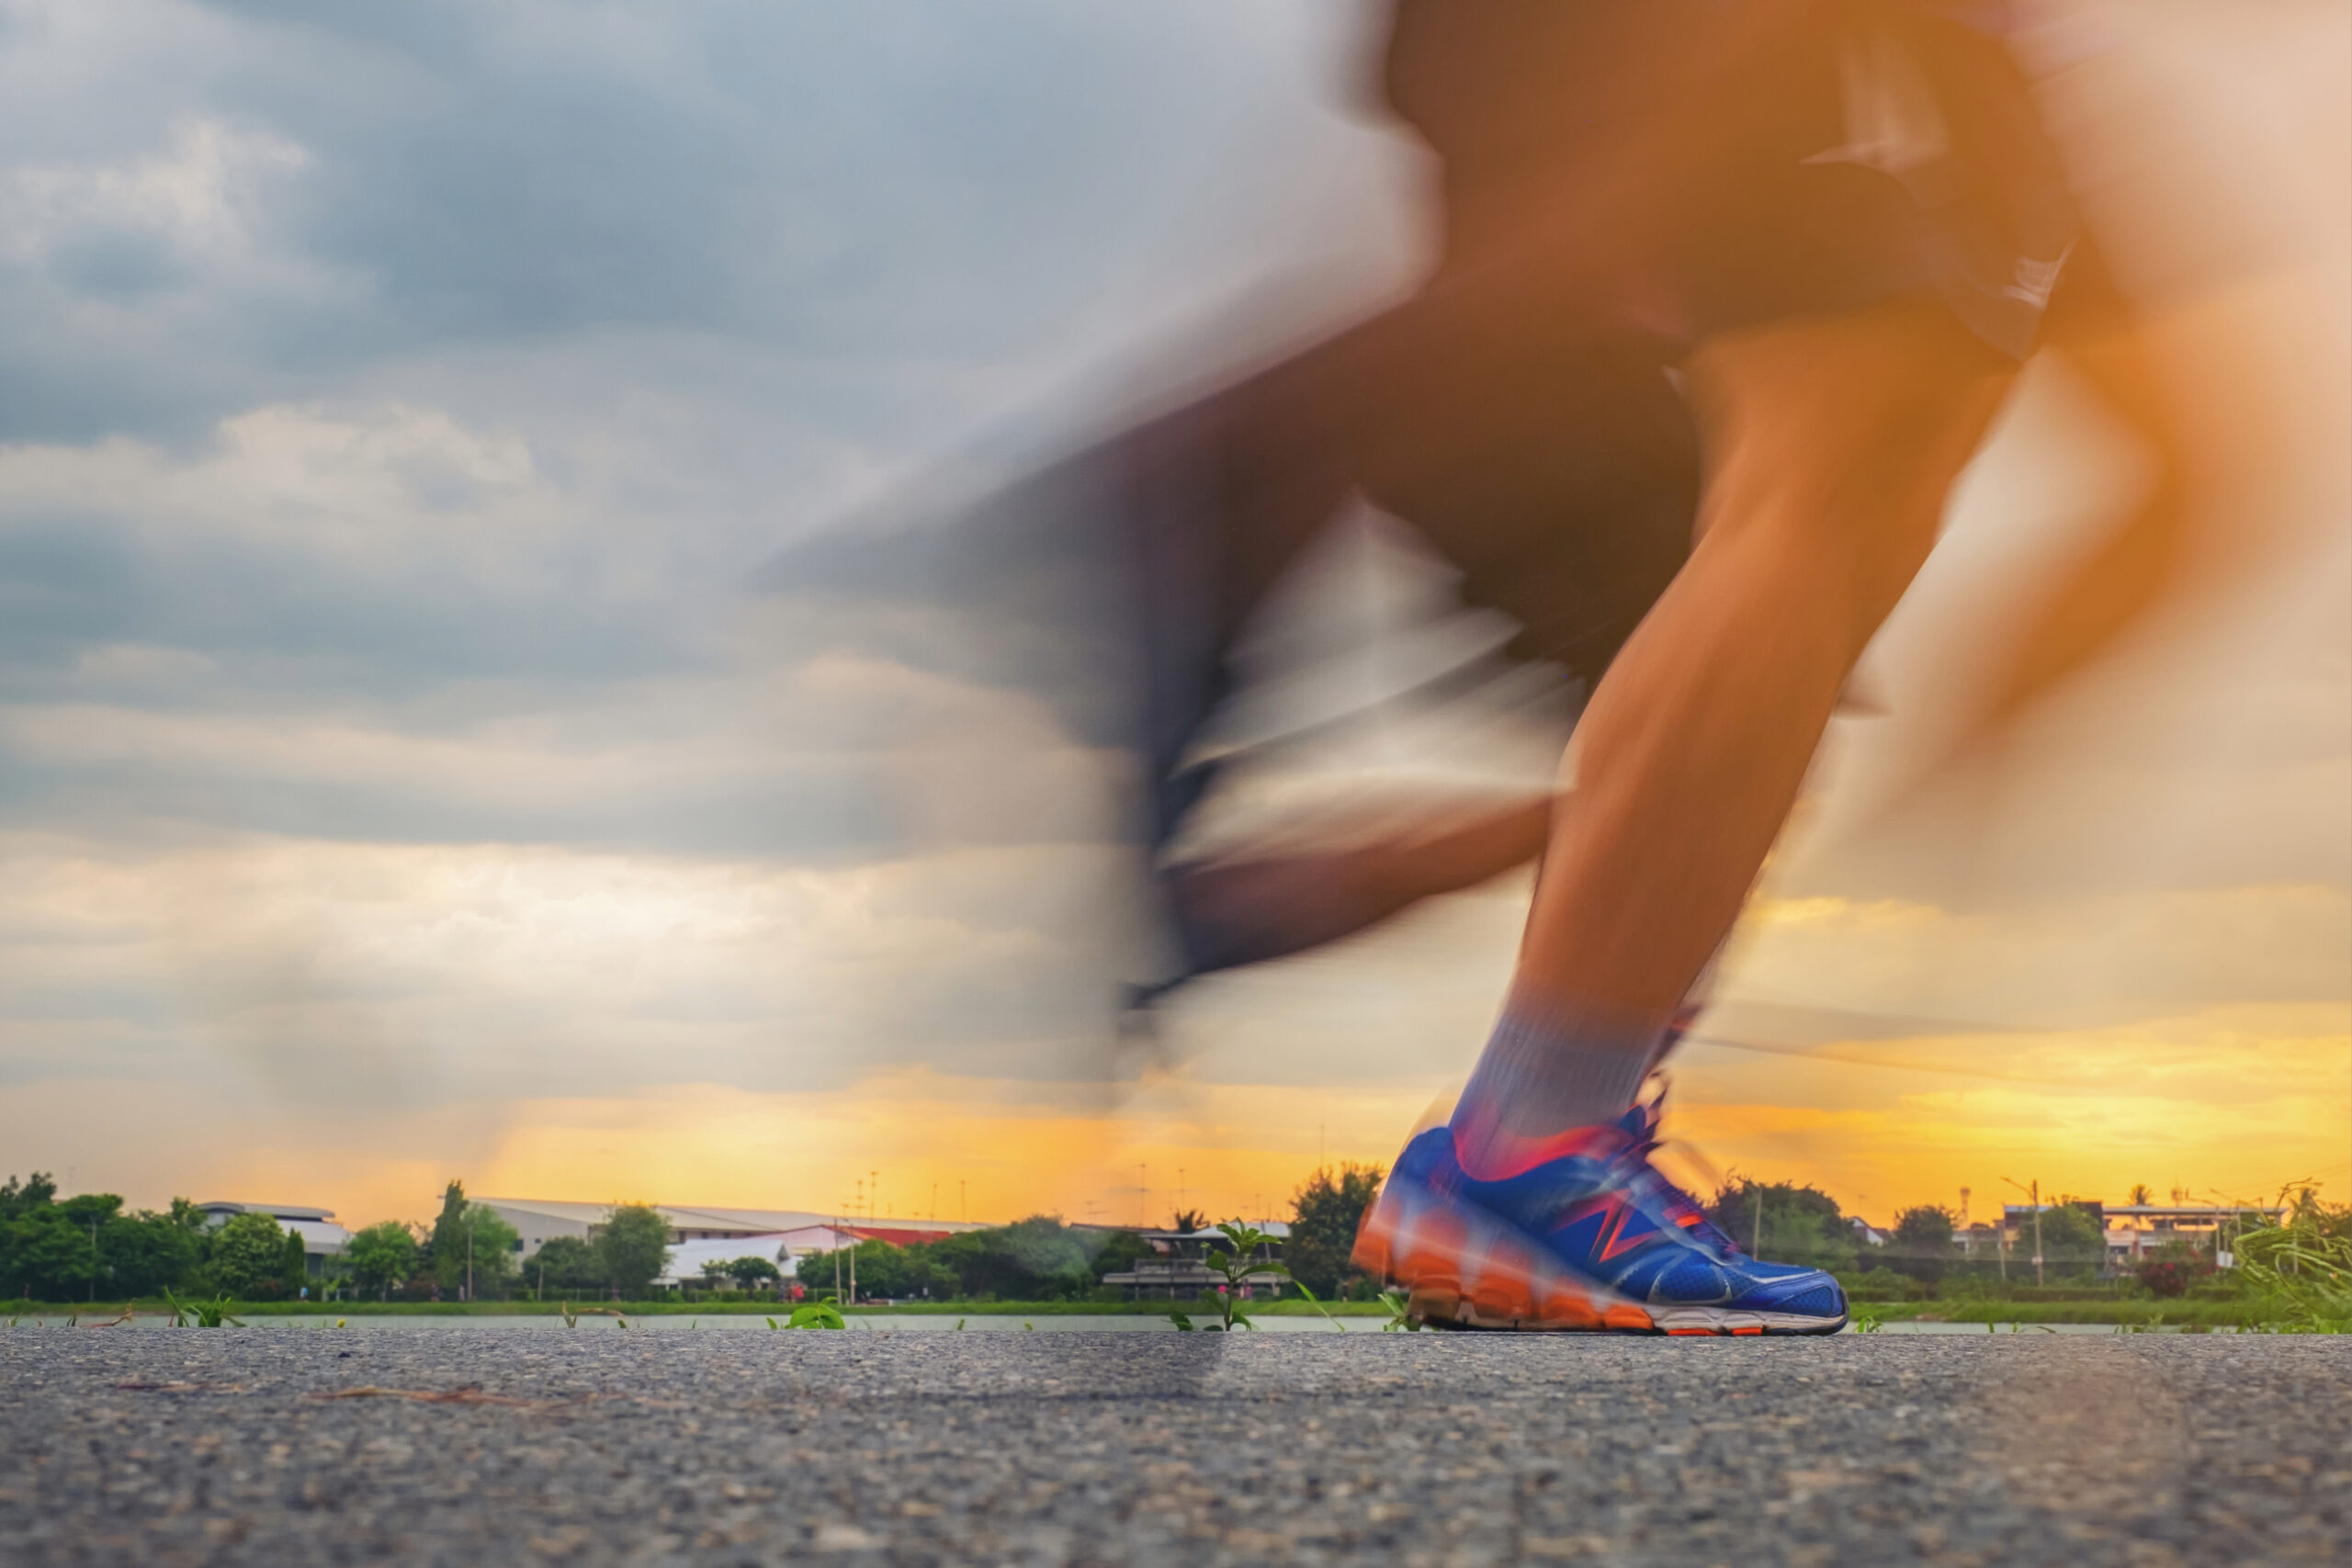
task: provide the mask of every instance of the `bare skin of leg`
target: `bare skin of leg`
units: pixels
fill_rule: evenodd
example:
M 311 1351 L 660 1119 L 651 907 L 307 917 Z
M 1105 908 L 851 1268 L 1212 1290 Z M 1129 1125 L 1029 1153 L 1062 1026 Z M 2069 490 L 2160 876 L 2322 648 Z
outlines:
M 2015 369 L 1972 337 L 1939 304 L 1902 301 L 1847 317 L 1784 323 L 1708 341 L 1685 367 L 1708 464 L 1700 542 L 1690 561 L 1601 681 L 1579 728 L 1578 788 L 1554 822 L 1514 982 L 1512 1003 L 1596 1024 L 1630 1050 L 1647 1051 L 1734 919 L 1792 805 L 1849 672 L 1930 552 L 1951 485 L 1975 450 Z

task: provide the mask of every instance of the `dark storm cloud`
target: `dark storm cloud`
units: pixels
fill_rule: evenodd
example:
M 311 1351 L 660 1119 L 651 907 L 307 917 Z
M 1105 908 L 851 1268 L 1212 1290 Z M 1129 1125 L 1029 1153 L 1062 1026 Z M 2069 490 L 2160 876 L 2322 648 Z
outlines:
M 1228 240 L 1265 201 L 1233 153 L 1273 125 L 1294 144 L 1333 117 L 1298 93 L 1299 23 L 1243 5 L 1148 13 L 1044 0 L 994 6 L 723 4 L 693 7 L 503 4 L 122 3 L 49 8 L 16 0 L 0 38 L 0 668 L 14 820 L 91 830 L 153 816 L 301 834 L 720 846 L 834 858 L 890 848 L 893 831 L 866 772 L 786 744 L 761 775 L 762 802 L 718 808 L 707 782 L 622 801 L 515 803 L 399 774 L 323 782 L 287 761 L 161 765 L 144 744 L 68 745 L 72 727 L 119 736 L 142 714 L 458 739 L 487 723 L 553 717 L 582 729 L 644 722 L 647 683 L 711 682 L 740 660 L 729 622 L 744 570 L 913 458 L 1038 395 L 1091 346 L 1084 315 L 1107 295 L 1221 287 L 1185 231 L 1222 209 Z M 812 612 L 797 637 L 755 649 L 764 674 L 854 640 Z M 937 669 L 942 637 L 913 604 L 905 636 L 867 650 Z M 1248 269 L 1282 254 L 1273 239 L 1227 247 Z
M 247 3 L 122 7 L 116 39 L 67 15 L 0 41 L 15 61 L 4 127 L 46 195 L 0 272 L 0 318 L 18 323 L 0 383 L 0 437 L 72 438 L 120 430 L 180 434 L 264 396 L 303 395 L 385 356 L 615 327 L 722 335 L 778 352 L 928 363 L 1018 354 L 1216 182 L 1216 155 L 1250 133 L 1267 71 L 1238 12 L 1149 11 L 1035 1 L 990 6 L 737 3 L 692 8 L 506 5 L 315 6 Z M 187 187 L 209 181 L 209 208 L 192 212 Z M 165 190 L 177 145 L 181 189 Z

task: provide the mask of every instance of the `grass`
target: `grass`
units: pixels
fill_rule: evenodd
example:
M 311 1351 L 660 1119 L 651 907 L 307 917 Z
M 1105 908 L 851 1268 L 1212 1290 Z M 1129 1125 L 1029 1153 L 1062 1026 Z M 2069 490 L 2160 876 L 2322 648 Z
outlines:
M 2130 1299 L 2113 1298 L 2104 1301 L 2022 1302 L 1983 1301 L 1888 1303 L 1869 1303 L 1868 1312 L 1880 1323 L 1929 1321 L 1962 1324 L 2075 1324 L 2132 1326 L 2176 1326 L 2191 1329 L 2256 1328 L 2269 1320 L 2263 1303 L 2253 1300 Z

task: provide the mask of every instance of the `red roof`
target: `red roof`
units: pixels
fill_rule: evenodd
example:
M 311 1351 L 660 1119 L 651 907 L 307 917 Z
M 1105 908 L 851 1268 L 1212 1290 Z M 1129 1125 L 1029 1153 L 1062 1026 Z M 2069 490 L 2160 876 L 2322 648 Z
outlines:
M 942 1240 L 954 1233 L 948 1231 L 904 1228 L 844 1225 L 836 1228 L 842 1234 L 854 1236 L 864 1240 L 879 1240 L 894 1246 L 902 1247 Z

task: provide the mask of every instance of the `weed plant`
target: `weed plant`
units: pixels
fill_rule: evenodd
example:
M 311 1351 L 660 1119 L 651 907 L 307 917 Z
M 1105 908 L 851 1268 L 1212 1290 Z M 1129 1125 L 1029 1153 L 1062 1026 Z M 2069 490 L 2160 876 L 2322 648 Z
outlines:
M 2237 1237 L 2237 1272 L 2259 1307 L 2256 1332 L 2352 1334 L 2352 1235 L 2346 1224 L 2352 1211 L 2322 1203 L 2307 1189 L 2280 1224 L 2247 1229 Z
M 243 1326 L 242 1321 L 232 1314 L 232 1299 L 224 1292 L 209 1302 L 179 1303 L 167 1289 L 163 1296 L 172 1315 L 172 1326 L 220 1327 L 224 1325 Z
M 795 1308 L 783 1323 L 772 1316 L 765 1319 L 770 1330 L 845 1330 L 848 1325 L 838 1306 L 830 1300 L 803 1303 Z
M 1282 1264 L 1251 1256 L 1262 1250 L 1270 1238 L 1263 1233 L 1237 1220 L 1224 1223 L 1216 1227 L 1231 1250 L 1207 1249 L 1204 1260 L 1207 1268 L 1220 1275 L 1226 1283 L 1219 1294 L 1220 1323 L 1195 1325 L 1190 1314 L 1178 1310 L 1167 1315 L 1181 1331 L 1232 1332 L 1237 1328 L 1254 1330 L 1255 1325 L 1238 1307 L 1242 1290 L 1252 1274 L 1272 1273 L 1287 1277 L 1290 1271 Z

